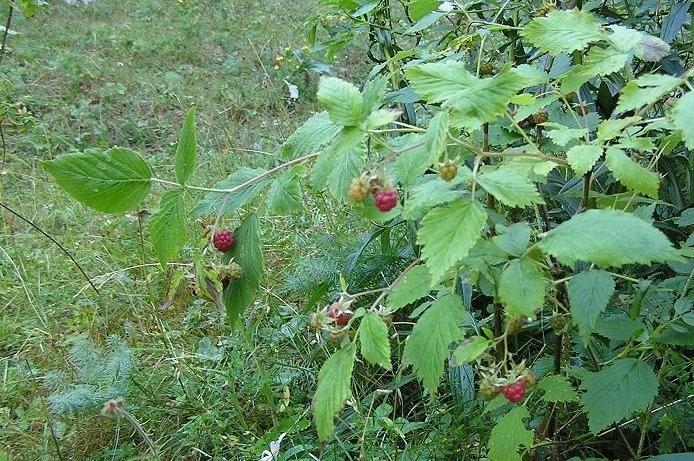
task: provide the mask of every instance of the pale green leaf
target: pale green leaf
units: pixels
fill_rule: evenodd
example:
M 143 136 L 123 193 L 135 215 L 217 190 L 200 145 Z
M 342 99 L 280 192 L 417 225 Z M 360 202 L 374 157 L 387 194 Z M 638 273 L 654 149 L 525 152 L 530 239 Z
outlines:
M 605 49 L 598 47 L 592 47 L 587 54 L 583 63 L 572 68 L 561 80 L 561 93 L 566 94 L 578 90 L 581 85 L 598 76 L 605 76 L 620 71 L 628 63 L 629 55 L 612 48 Z
M 151 170 L 139 154 L 127 149 L 115 147 L 105 151 L 67 154 L 41 164 L 51 174 L 58 185 L 81 203 L 98 211 L 109 213 L 122 213 L 136 208 L 149 193 L 151 185 Z
M 571 141 L 584 138 L 587 131 L 583 128 L 568 128 L 562 125 L 554 124 L 549 125 L 552 129 L 544 133 L 556 144 L 563 147 L 567 145 Z M 544 125 L 548 127 L 548 124 Z
M 504 270 L 499 278 L 498 295 L 500 300 L 505 306 L 507 315 L 511 316 L 520 315 L 534 318 L 534 313 L 536 309 L 542 308 L 546 291 L 545 282 L 542 272 L 536 263 L 528 259 L 513 259 Z
M 620 135 L 625 128 L 642 119 L 639 117 L 628 117 L 620 119 L 603 120 L 598 126 L 598 139 L 604 141 L 613 139 Z
M 388 295 L 387 304 L 388 309 L 393 312 L 426 296 L 431 290 L 432 281 L 428 268 L 424 265 L 419 265 L 410 269 L 392 289 Z
M 423 219 L 422 225 L 417 234 L 417 243 L 423 246 L 422 255 L 431 273 L 434 282 L 440 281 L 448 270 L 465 257 L 480 237 L 486 221 L 487 215 L 483 207 L 476 201 L 470 201 L 461 199 L 448 206 L 441 206 L 430 211 Z
M 449 121 L 448 112 L 444 111 L 441 111 L 434 116 L 430 121 L 424 139 L 426 150 L 429 155 L 429 160 L 431 164 L 438 160 L 443 153 L 445 151 L 448 139 L 448 125 Z
M 601 267 L 620 266 L 633 263 L 648 264 L 654 262 L 663 262 L 677 258 L 676 252 L 665 235 L 653 226 L 632 214 L 614 210 L 588 210 L 564 222 L 548 233 L 538 244 L 541 249 L 557 258 L 563 264 L 571 266 L 578 261 L 592 262 Z
M 215 216 L 219 214 L 228 215 L 235 212 L 252 200 L 269 185 L 269 179 L 263 179 L 241 189 L 234 193 L 210 192 L 195 206 L 194 213 L 200 215 Z M 225 179 L 214 184 L 212 188 L 219 189 L 231 189 L 237 187 L 258 176 L 267 172 L 262 169 L 253 169 L 244 167 L 232 173 Z
M 407 219 L 420 219 L 427 211 L 435 206 L 445 204 L 463 196 L 466 193 L 462 190 L 454 189 L 455 181 L 447 182 L 443 180 L 437 175 L 427 175 L 422 177 L 420 183 L 413 187 L 410 191 L 404 206 L 403 217 Z M 467 167 L 462 167 L 458 169 L 461 177 L 467 172 L 471 173 Z
M 180 135 L 176 150 L 174 167 L 175 171 L 175 176 L 179 183 L 185 184 L 195 169 L 197 156 L 197 139 L 196 128 L 195 105 L 188 112 L 183 125 Z
M 167 263 L 175 258 L 187 240 L 185 218 L 184 189 L 176 189 L 167 192 L 162 195 L 160 202 L 159 210 L 151 216 L 149 223 L 149 228 L 152 244 L 155 252 L 161 264 L 165 266 Z
M 334 417 L 344 405 L 345 401 L 351 397 L 351 382 L 356 350 L 355 343 L 338 350 L 326 360 L 319 373 L 317 389 L 313 399 L 314 419 L 320 441 L 325 441 L 329 439 L 334 429 Z
M 459 325 L 464 312 L 464 306 L 461 299 L 456 295 L 451 294 L 437 300 L 420 316 L 405 344 L 403 359 L 403 364 L 412 366 L 415 374 L 430 392 L 435 393 L 437 389 L 449 355 L 449 345 L 460 337 L 461 333 Z
M 658 193 L 660 177 L 657 173 L 637 163 L 629 157 L 622 150 L 615 148 L 608 148 L 606 152 L 605 163 L 617 180 L 629 189 L 656 199 L 658 198 Z
M 526 251 L 530 240 L 531 230 L 530 226 L 526 222 L 516 223 L 505 228 L 501 234 L 493 237 L 494 243 L 503 251 L 511 255 L 519 257 Z
M 426 149 L 424 139 L 424 135 L 411 133 L 406 135 L 395 138 L 391 144 L 391 148 L 398 150 L 403 151 L 395 160 L 392 165 L 396 179 L 406 187 L 415 183 L 426 170 L 431 166 L 433 162 L 430 158 L 430 154 Z
M 525 207 L 533 204 L 544 203 L 540 196 L 536 186 L 528 180 L 509 169 L 499 169 L 483 173 L 476 178 L 480 186 L 502 203 L 508 206 L 515 207 Z
M 656 101 L 676 88 L 682 83 L 681 79 L 667 75 L 646 74 L 634 80 L 629 81 L 622 89 L 618 104 L 615 110 L 617 114 L 641 108 Z
M 684 141 L 687 148 L 694 151 L 694 92 L 688 92 L 678 101 L 673 110 L 672 114 L 675 127 L 682 131 Z
M 484 353 L 489 348 L 493 345 L 493 341 L 481 336 L 474 336 L 467 339 L 455 349 L 453 356 L 456 363 L 460 365 L 464 363 L 469 363 L 474 361 Z
M 542 400 L 549 402 L 570 402 L 578 399 L 578 395 L 566 378 L 560 375 L 551 375 L 543 378 L 538 382 L 537 387 L 543 391 Z
M 323 77 L 320 81 L 317 96 L 318 102 L 328 113 L 332 121 L 343 126 L 358 126 L 362 119 L 362 97 L 358 89 L 352 84 L 334 77 Z
M 521 31 L 521 35 L 541 50 L 553 54 L 570 53 L 577 50 L 581 50 L 593 42 L 603 40 L 606 36 L 603 30 L 590 13 L 575 9 L 571 10 L 555 10 L 543 17 L 535 18 Z
M 590 432 L 596 433 L 601 430 L 632 415 L 635 411 L 645 411 L 657 394 L 658 388 L 658 381 L 651 367 L 644 362 L 633 358 L 616 359 L 612 364 L 595 373 L 591 373 L 583 380 L 582 387 L 585 391 L 581 398 L 583 406 L 588 414 Z
M 595 327 L 598 319 L 605 310 L 616 286 L 612 277 L 609 273 L 598 270 L 591 270 L 589 271 L 580 273 L 572 277 L 567 284 L 569 301 L 572 318 L 576 323 L 578 327 L 580 335 L 586 340 Z
M 327 185 L 331 193 L 337 198 L 345 198 L 352 179 L 361 173 L 362 157 L 362 146 L 363 134 L 357 127 L 350 127 L 342 130 L 337 136 L 332 144 L 318 158 L 313 167 L 311 178 L 312 184 L 317 188 L 321 188 Z
M 370 113 L 366 119 L 363 124 L 365 130 L 372 130 L 389 124 L 395 121 L 400 116 L 401 112 L 396 110 L 386 109 L 380 109 Z
M 370 312 L 361 319 L 358 332 L 362 356 L 369 362 L 380 366 L 388 370 L 392 368 L 390 359 L 391 349 L 388 334 L 388 328 L 381 316 L 374 312 Z
M 320 148 L 329 143 L 341 130 L 341 126 L 335 124 L 331 121 L 327 112 L 322 112 L 312 116 L 301 126 L 285 141 L 280 150 L 281 157 L 285 159 L 295 158 L 318 152 Z
M 301 197 L 300 177 L 299 176 L 300 167 L 296 167 L 287 171 L 278 177 L 271 183 L 267 198 L 270 210 L 278 214 L 288 214 L 303 208 L 303 203 Z
M 573 147 L 567 151 L 567 160 L 577 176 L 582 176 L 592 169 L 595 164 L 602 155 L 603 151 L 602 147 L 598 145 L 578 145 Z
M 522 457 L 518 452 L 521 447 L 531 447 L 534 440 L 534 436 L 533 432 L 525 427 L 523 420 L 529 418 L 530 414 L 525 406 L 517 406 L 511 410 L 499 420 L 499 422 L 492 428 L 488 444 L 488 452 L 487 456 L 490 461 L 522 461 Z

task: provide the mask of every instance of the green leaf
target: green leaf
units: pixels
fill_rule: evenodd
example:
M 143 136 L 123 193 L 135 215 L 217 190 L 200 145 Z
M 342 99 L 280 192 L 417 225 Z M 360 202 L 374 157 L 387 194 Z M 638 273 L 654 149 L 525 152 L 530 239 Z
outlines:
M 232 194 L 217 192 L 210 192 L 195 206 L 194 213 L 200 215 L 215 216 L 219 214 L 228 215 L 234 213 L 256 197 L 263 189 L 267 187 L 270 181 L 269 179 L 262 179 Z M 219 189 L 232 189 L 262 174 L 267 172 L 263 169 L 253 169 L 244 167 L 232 173 L 225 179 L 214 184 L 212 188 Z
M 575 216 L 553 229 L 537 244 L 542 250 L 556 257 L 562 264 L 571 265 L 580 260 L 594 263 L 600 267 L 620 267 L 625 264 L 637 263 L 644 264 L 655 262 L 663 262 L 677 258 L 676 252 L 665 235 L 650 224 L 632 214 L 614 210 L 589 210 Z
M 522 458 L 518 451 L 521 446 L 528 447 L 532 446 L 534 439 L 533 431 L 527 430 L 522 420 L 529 418 L 530 414 L 525 406 L 518 406 L 511 410 L 492 428 L 488 445 L 488 457 L 489 461 L 522 461 Z
M 460 199 L 448 206 L 443 206 L 433 209 L 423 218 L 422 225 L 417 234 L 417 243 L 423 246 L 422 255 L 431 273 L 433 282 L 440 281 L 448 270 L 465 257 L 480 237 L 487 218 L 486 210 L 476 201 L 469 201 Z
M 544 203 L 537 190 L 536 186 L 528 180 L 509 169 L 499 169 L 483 173 L 476 178 L 480 186 L 502 203 L 508 206 L 515 207 L 524 207 L 538 203 Z
M 362 97 L 358 89 L 352 84 L 334 77 L 323 77 L 320 81 L 317 96 L 318 102 L 328 113 L 333 122 L 343 126 L 358 126 L 362 119 Z
M 588 414 L 590 432 L 596 433 L 625 418 L 630 417 L 635 411 L 645 411 L 657 394 L 658 388 L 658 380 L 650 366 L 644 362 L 631 358 L 616 359 L 612 364 L 598 372 L 587 375 L 582 384 L 582 388 L 586 391 L 581 398 L 583 406 Z
M 586 131 L 584 128 L 568 128 L 562 125 L 554 124 L 544 124 L 554 129 L 546 131 L 546 135 L 556 144 L 563 147 L 573 140 L 584 138 Z
M 341 126 L 335 124 L 331 121 L 327 112 L 322 112 L 312 116 L 287 139 L 280 149 L 280 156 L 284 159 L 296 158 L 317 152 L 323 146 L 329 143 L 341 130 Z
M 556 55 L 583 49 L 593 42 L 603 40 L 606 36 L 603 30 L 590 13 L 574 10 L 555 10 L 543 17 L 535 18 L 521 31 L 521 35 L 541 50 Z
M 42 162 L 43 166 L 53 177 L 58 185 L 81 203 L 98 211 L 109 213 L 121 213 L 135 209 L 149 193 L 151 185 L 151 170 L 138 153 L 123 148 L 115 147 L 105 151 L 94 153 L 76 153 L 63 155 L 53 160 Z
M 605 163 L 617 180 L 629 189 L 656 199 L 658 198 L 658 191 L 660 178 L 658 174 L 640 165 L 627 156 L 622 150 L 612 147 L 607 149 L 605 159 Z
M 285 215 L 303 208 L 301 196 L 300 178 L 299 175 L 301 168 L 297 166 L 287 171 L 278 177 L 271 183 L 267 199 L 270 210 L 278 214 Z
M 578 90 L 581 85 L 598 76 L 605 76 L 619 71 L 624 68 L 628 61 L 629 55 L 626 54 L 612 48 L 605 49 L 598 47 L 592 47 L 587 54 L 583 63 L 572 68 L 562 79 L 561 88 L 561 93 L 566 94 Z
M 497 246 L 505 252 L 511 255 L 518 257 L 522 255 L 526 250 L 530 241 L 531 229 L 527 223 L 523 222 L 521 223 L 516 223 L 505 228 L 501 234 L 493 237 L 492 239 Z
M 480 336 L 475 336 L 468 338 L 454 350 L 453 356 L 456 364 L 462 365 L 464 363 L 469 363 L 474 361 L 484 353 L 487 349 L 493 345 L 493 341 Z
M 573 147 L 567 151 L 567 160 L 577 176 L 582 176 L 592 169 L 595 164 L 602 155 L 603 151 L 602 147 L 598 145 L 587 145 L 578 145 Z
M 684 141 L 687 148 L 694 151 L 694 92 L 688 92 L 676 104 L 672 112 L 674 124 L 676 128 L 682 131 Z
M 188 112 L 184 122 L 176 149 L 174 170 L 176 178 L 180 184 L 185 184 L 190 177 L 194 170 L 196 165 L 197 151 L 197 143 L 195 105 Z
M 465 192 L 461 190 L 452 188 L 456 183 L 456 181 L 447 182 L 443 180 L 437 175 L 425 175 L 418 184 L 411 189 L 404 206 L 403 217 L 410 220 L 419 219 L 429 210 L 435 206 L 444 204 L 457 199 L 463 196 Z M 464 177 L 466 173 L 471 173 L 467 167 L 461 167 L 459 170 L 459 177 Z
M 368 131 L 387 125 L 395 121 L 400 115 L 402 111 L 387 109 L 380 109 L 373 112 L 372 111 L 363 123 L 363 128 Z
M 446 149 L 448 138 L 448 125 L 449 121 L 448 112 L 444 111 L 441 111 L 434 116 L 430 121 L 424 139 L 426 151 L 429 153 L 429 162 L 433 163 L 437 161 Z
M 406 75 L 416 92 L 424 99 L 430 103 L 436 103 L 455 98 L 466 92 L 480 80 L 467 70 L 465 62 L 451 61 L 442 61 L 440 62 L 424 64 L 407 70 Z
M 224 290 L 224 302 L 227 314 L 227 323 L 232 327 L 237 325 L 243 311 L 252 304 L 258 291 L 263 273 L 263 261 L 260 243 L 258 217 L 253 213 L 247 216 L 235 231 L 236 243 L 233 249 L 225 254 L 224 259 L 225 264 L 232 260 L 242 268 L 242 274 L 240 278 L 231 280 L 229 284 Z
M 149 222 L 149 228 L 154 249 L 160 262 L 163 266 L 176 257 L 187 240 L 185 207 L 184 200 L 184 189 L 177 189 L 166 192 L 162 195 L 158 212 L 153 214 Z
M 512 316 L 517 315 L 521 315 L 534 318 L 534 313 L 536 309 L 542 308 L 544 303 L 545 291 L 545 281 L 542 273 L 538 266 L 532 260 L 526 259 L 513 259 L 500 275 L 499 282 L 498 293 L 500 301 L 505 305 L 507 315 Z
M 362 318 L 358 332 L 362 356 L 369 362 L 380 366 L 388 370 L 392 369 L 390 357 L 391 351 L 388 333 L 388 328 L 381 316 L 373 312 L 371 312 Z
M 569 402 L 578 400 L 578 395 L 566 378 L 560 375 L 551 375 L 543 378 L 539 381 L 537 387 L 545 392 L 541 399 L 548 402 Z
M 360 174 L 362 162 L 362 146 L 363 134 L 358 128 L 352 127 L 343 129 L 337 136 L 329 148 L 320 155 L 314 164 L 311 176 L 312 185 L 318 189 L 327 186 L 335 198 L 342 198 L 346 197 L 351 180 Z
M 390 148 L 402 151 L 392 164 L 393 170 L 398 182 L 402 183 L 404 187 L 414 184 L 427 169 L 432 165 L 433 161 L 430 154 L 426 149 L 424 141 L 424 135 L 411 133 L 394 139 Z
M 625 128 L 642 119 L 639 117 L 627 117 L 620 119 L 613 119 L 603 120 L 598 127 L 598 139 L 604 141 L 610 140 L 620 135 Z
M 569 301 L 572 317 L 576 323 L 579 329 L 580 335 L 586 340 L 595 327 L 598 319 L 605 310 L 615 288 L 615 283 L 612 277 L 609 273 L 597 270 L 592 270 L 580 273 L 572 277 L 567 284 Z
M 410 269 L 391 290 L 387 299 L 387 306 L 389 311 L 393 312 L 426 296 L 431 290 L 432 281 L 428 268 L 424 265 L 419 265 Z
M 615 112 L 617 114 L 641 108 L 656 101 L 676 88 L 682 83 L 682 79 L 666 75 L 662 75 L 646 74 L 634 80 L 629 81 L 622 89 L 620 97 Z
M 437 389 L 444 370 L 445 362 L 449 355 L 449 345 L 460 337 L 461 333 L 459 325 L 464 313 L 464 306 L 461 299 L 456 295 L 451 294 L 438 299 L 421 315 L 406 342 L 403 357 L 403 364 L 412 366 L 416 375 L 431 393 L 435 393 Z
M 345 401 L 351 397 L 351 381 L 356 349 L 355 343 L 338 350 L 326 360 L 319 373 L 317 389 L 313 399 L 314 419 L 320 441 L 325 441 L 329 439 L 334 429 L 334 417 L 344 405 Z

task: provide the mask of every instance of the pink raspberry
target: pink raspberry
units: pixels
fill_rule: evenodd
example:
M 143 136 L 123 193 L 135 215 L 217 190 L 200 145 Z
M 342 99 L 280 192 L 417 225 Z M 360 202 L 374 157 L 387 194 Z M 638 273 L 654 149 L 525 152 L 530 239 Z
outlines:
M 521 402 L 524 398 L 526 389 L 526 385 L 524 379 L 520 379 L 514 383 L 508 384 L 502 388 L 502 392 L 506 399 L 514 403 Z
M 215 248 L 219 251 L 224 253 L 230 250 L 234 247 L 236 239 L 235 234 L 231 231 L 227 229 L 224 229 L 215 231 L 213 238 L 213 244 Z
M 375 193 L 374 198 L 376 206 L 381 212 L 387 212 L 393 209 L 397 205 L 398 201 L 398 197 L 397 192 L 393 189 L 384 189 Z

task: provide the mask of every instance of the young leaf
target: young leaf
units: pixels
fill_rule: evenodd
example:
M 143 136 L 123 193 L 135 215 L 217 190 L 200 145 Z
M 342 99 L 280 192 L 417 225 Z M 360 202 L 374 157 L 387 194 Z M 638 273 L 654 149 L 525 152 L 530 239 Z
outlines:
M 53 177 L 58 185 L 81 203 L 98 211 L 109 213 L 121 213 L 135 209 L 149 193 L 151 185 L 151 170 L 139 154 L 127 149 L 115 147 L 105 151 L 94 153 L 76 153 L 63 155 L 53 160 L 41 162 L 43 166 Z
M 335 124 L 331 121 L 327 112 L 322 112 L 312 116 L 301 126 L 285 141 L 280 150 L 280 156 L 284 159 L 296 158 L 316 152 L 323 146 L 329 143 L 341 130 L 341 126 Z
M 513 207 L 525 207 L 537 203 L 544 203 L 537 190 L 536 186 L 528 180 L 511 170 L 505 169 L 499 169 L 481 174 L 476 178 L 479 185 L 505 205 Z
M 362 160 L 361 149 L 363 134 L 358 128 L 352 127 L 341 130 L 330 147 L 320 155 L 314 164 L 311 176 L 312 185 L 317 188 L 321 188 L 327 185 L 333 195 L 338 198 L 345 198 L 352 179 L 360 173 Z
M 596 433 L 612 424 L 630 416 L 636 411 L 645 411 L 658 392 L 658 380 L 650 366 L 644 362 L 633 358 L 616 359 L 611 365 L 598 372 L 587 375 L 582 384 L 582 388 L 586 391 L 581 398 L 583 406 L 588 414 L 590 432 Z
M 622 150 L 611 147 L 606 150 L 605 162 L 607 166 L 618 181 L 631 190 L 648 196 L 657 199 L 660 179 L 658 174 L 640 165 L 630 158 Z
M 391 349 L 388 334 L 388 328 L 381 316 L 373 312 L 371 312 L 362 318 L 358 331 L 361 348 L 361 353 L 364 358 L 371 363 L 378 365 L 388 370 L 392 368 L 390 360 Z
M 642 119 L 639 117 L 624 117 L 626 118 L 602 120 L 598 127 L 598 139 L 602 141 L 607 141 L 619 136 L 625 128 Z
M 533 432 L 525 428 L 523 420 L 529 418 L 530 414 L 525 406 L 519 406 L 514 408 L 501 418 L 497 424 L 492 428 L 488 445 L 488 457 L 489 461 L 522 461 L 522 456 L 518 453 L 519 447 L 523 446 L 528 447 L 532 446 L 534 438 Z
M 302 209 L 300 180 L 299 175 L 300 167 L 294 167 L 276 178 L 271 184 L 268 194 L 268 206 L 273 212 L 281 215 L 290 213 Z
M 235 212 L 257 196 L 269 183 L 269 179 L 262 179 L 232 194 L 217 192 L 210 192 L 195 206 L 194 213 L 201 215 L 216 215 L 220 213 L 227 215 L 231 214 Z M 214 184 L 214 189 L 230 189 L 238 186 L 264 173 L 264 169 L 253 169 L 244 167 L 232 173 L 225 179 Z
M 548 402 L 570 402 L 578 399 L 578 395 L 571 385 L 564 376 L 558 375 L 551 375 L 543 378 L 539 381 L 537 387 L 545 392 L 541 399 Z
M 554 143 L 562 147 L 567 145 L 570 141 L 584 138 L 586 131 L 584 128 L 568 128 L 562 125 L 554 124 L 549 126 L 553 129 L 546 132 L 546 134 Z
M 605 310 L 615 288 L 615 283 L 612 277 L 609 273 L 597 270 L 592 270 L 580 273 L 572 277 L 567 284 L 571 314 L 579 329 L 580 335 L 586 340 L 595 327 L 597 320 Z
M 617 114 L 626 112 L 631 110 L 635 110 L 652 103 L 656 101 L 679 86 L 683 81 L 678 78 L 666 75 L 662 75 L 646 74 L 634 80 L 629 81 L 622 89 L 618 104 L 615 111 Z
M 415 374 L 430 392 L 435 393 L 437 389 L 444 370 L 445 362 L 449 355 L 449 345 L 460 337 L 461 333 L 459 324 L 464 312 L 464 306 L 461 299 L 457 295 L 451 294 L 438 299 L 421 315 L 406 342 L 403 357 L 403 364 L 412 366 Z
M 573 147 L 567 151 L 567 160 L 577 176 L 582 176 L 592 169 L 595 164 L 601 156 L 603 151 L 602 147 L 597 145 L 587 145 L 578 145 Z
M 428 268 L 424 265 L 419 265 L 410 269 L 392 289 L 388 295 L 386 304 L 389 310 L 393 312 L 427 295 L 431 290 L 432 281 Z
M 413 187 L 410 191 L 404 206 L 403 217 L 410 220 L 415 219 L 419 219 L 428 211 L 435 206 L 445 204 L 462 197 L 465 193 L 464 191 L 452 188 L 457 181 L 446 182 L 437 175 L 426 175 L 420 178 L 420 183 Z M 464 166 L 459 168 L 458 174 L 462 177 L 468 173 L 472 174 L 467 167 Z
M 605 33 L 590 13 L 575 9 L 571 10 L 555 10 L 543 17 L 535 18 L 521 31 L 521 35 L 541 50 L 556 55 L 583 49 L 591 43 L 602 40 L 606 37 Z
M 362 118 L 362 96 L 357 88 L 352 84 L 334 77 L 323 77 L 320 81 L 317 96 L 318 101 L 323 108 L 327 111 L 332 121 L 340 125 L 349 127 L 359 125 Z
M 492 341 L 486 338 L 479 336 L 474 336 L 467 339 L 455 349 L 453 356 L 456 364 L 460 364 L 472 362 L 482 355 L 487 349 L 493 345 Z
M 352 344 L 344 348 L 340 349 L 327 359 L 321 368 L 318 378 L 318 386 L 313 399 L 314 419 L 320 441 L 326 441 L 331 436 L 334 429 L 334 417 L 344 405 L 345 401 L 351 397 L 351 381 L 356 349 L 356 345 Z
M 516 223 L 504 229 L 503 233 L 493 237 L 494 243 L 503 251 L 513 256 L 520 257 L 526 250 L 530 240 L 531 232 L 532 232 L 530 227 L 527 223 L 523 222 L 521 223 Z
M 526 259 L 516 259 L 511 261 L 501 274 L 499 281 L 498 293 L 500 301 L 505 305 L 507 315 L 521 315 L 529 317 L 534 317 L 535 310 L 542 307 L 544 303 L 545 291 L 545 281 L 539 268 L 532 260 Z
M 430 163 L 433 163 L 438 160 L 445 150 L 448 138 L 448 125 L 449 121 L 448 112 L 445 111 L 441 111 L 434 116 L 430 121 L 425 136 L 425 146 L 429 156 Z
M 417 234 L 417 243 L 423 245 L 422 254 L 430 271 L 434 283 L 439 281 L 449 269 L 467 255 L 469 251 L 480 237 L 486 221 L 487 215 L 483 207 L 476 201 L 469 201 L 461 199 L 448 206 L 443 206 L 433 209 L 423 218 L 422 225 Z
M 605 76 L 620 71 L 627 63 L 629 56 L 626 54 L 612 48 L 605 49 L 598 47 L 592 47 L 587 54 L 583 63 L 572 68 L 562 79 L 561 92 L 565 94 L 578 90 L 581 85 L 593 78 L 599 76 Z
M 684 141 L 687 148 L 691 150 L 694 149 L 694 92 L 688 92 L 678 101 L 673 110 L 673 116 L 675 127 L 682 131 Z
M 175 258 L 187 240 L 187 236 L 185 224 L 185 214 L 184 193 L 184 189 L 176 189 L 167 192 L 162 195 L 158 211 L 152 215 L 149 224 L 149 228 L 154 249 L 161 264 L 164 266 L 170 261 Z
M 185 184 L 190 177 L 194 170 L 196 165 L 197 151 L 197 143 L 195 105 L 188 112 L 183 125 L 177 146 L 174 166 L 176 178 L 180 184 Z
M 226 307 L 228 325 L 234 326 L 238 323 L 241 313 L 254 301 L 263 273 L 263 264 L 258 225 L 258 218 L 256 214 L 249 214 L 235 231 L 236 243 L 233 249 L 224 255 L 223 262 L 228 263 L 231 259 L 241 267 L 242 273 L 241 277 L 237 279 L 232 279 L 224 290 L 224 296 L 223 300 Z
M 637 263 L 644 264 L 655 262 L 663 262 L 677 258 L 677 254 L 665 235 L 650 224 L 631 214 L 614 210 L 589 210 L 575 216 L 553 229 L 537 244 L 542 250 L 554 256 L 563 264 L 570 266 L 577 261 L 585 261 L 594 263 L 600 267 L 620 267 L 625 264 Z

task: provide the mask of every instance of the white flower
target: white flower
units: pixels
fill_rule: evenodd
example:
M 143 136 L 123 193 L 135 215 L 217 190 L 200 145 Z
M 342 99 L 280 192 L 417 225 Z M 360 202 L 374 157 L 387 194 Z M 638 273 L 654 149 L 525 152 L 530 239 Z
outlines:
M 282 432 L 276 441 L 270 443 L 270 450 L 265 450 L 261 455 L 260 461 L 274 461 L 276 460 L 280 450 L 280 445 L 283 439 L 287 434 Z
M 444 2 L 440 4 L 438 10 L 445 13 L 449 13 L 455 10 L 455 6 L 454 2 L 448 1 L 444 1 Z

